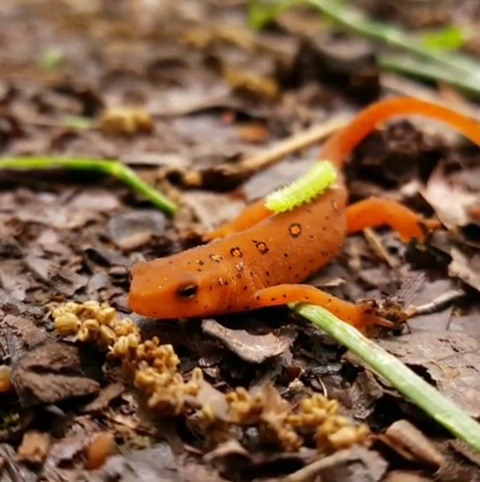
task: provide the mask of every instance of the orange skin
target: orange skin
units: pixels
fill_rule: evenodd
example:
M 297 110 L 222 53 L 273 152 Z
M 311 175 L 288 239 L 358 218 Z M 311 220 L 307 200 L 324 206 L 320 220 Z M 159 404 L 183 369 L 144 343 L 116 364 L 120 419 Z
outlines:
M 266 208 L 262 199 L 247 208 L 239 217 L 217 229 L 206 238 L 212 242 L 169 257 L 136 264 L 133 268 L 129 301 L 132 311 L 147 317 L 165 319 L 203 317 L 298 302 L 317 304 L 329 310 L 343 320 L 365 332 L 371 324 L 389 326 L 389 322 L 374 315 L 367 304 L 356 305 L 343 301 L 312 286 L 299 283 L 315 273 L 339 253 L 346 235 L 371 227 L 386 225 L 394 229 L 405 242 L 414 238 L 423 241 L 426 226 L 437 227 L 438 223 L 424 222 L 420 216 L 400 204 L 388 199 L 370 198 L 347 207 L 348 194 L 341 171 L 346 158 L 361 141 L 379 124 L 399 115 L 419 115 L 440 121 L 455 129 L 476 143 L 480 145 L 480 127 L 476 122 L 441 106 L 410 98 L 397 98 L 376 103 L 359 113 L 348 126 L 331 137 L 323 146 L 320 159 L 329 159 L 339 169 L 337 185 L 312 201 L 285 213 L 274 214 Z

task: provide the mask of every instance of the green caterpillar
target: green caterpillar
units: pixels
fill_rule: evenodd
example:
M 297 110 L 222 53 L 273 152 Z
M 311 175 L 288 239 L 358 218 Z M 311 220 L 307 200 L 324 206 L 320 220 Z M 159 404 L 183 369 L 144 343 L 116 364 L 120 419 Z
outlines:
M 337 170 L 330 161 L 321 161 L 316 163 L 313 167 L 302 176 L 288 185 L 272 193 L 266 197 L 265 206 L 270 210 L 277 214 L 292 210 L 297 207 L 314 199 L 336 184 L 337 178 Z

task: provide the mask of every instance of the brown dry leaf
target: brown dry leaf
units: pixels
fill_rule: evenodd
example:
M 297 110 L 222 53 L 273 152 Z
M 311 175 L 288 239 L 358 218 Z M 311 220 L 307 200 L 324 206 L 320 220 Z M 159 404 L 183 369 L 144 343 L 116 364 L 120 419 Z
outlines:
M 85 406 L 82 411 L 86 413 L 100 412 L 108 407 L 111 402 L 121 396 L 125 392 L 126 388 L 124 384 L 120 382 L 114 382 L 101 389 L 97 397 Z
M 1 334 L 0 338 L 5 338 L 5 356 L 11 357 L 13 360 L 17 360 L 37 346 L 44 343 L 47 339 L 45 331 L 38 327 L 29 319 L 23 316 L 17 316 L 9 314 L 4 317 L 0 322 Z M 3 354 L 1 347 L 0 354 Z
M 198 406 L 208 407 L 208 409 L 216 419 L 223 421 L 230 421 L 229 412 L 229 407 L 225 399 L 225 395 L 210 384 L 204 380 L 203 380 L 200 386 L 200 390 L 195 397 L 195 401 Z
M 264 335 L 253 335 L 244 330 L 236 330 L 227 328 L 212 319 L 202 321 L 202 328 L 204 332 L 222 342 L 225 346 L 239 357 L 248 362 L 258 364 L 263 362 L 268 359 L 283 353 L 290 347 L 294 340 L 292 333 L 284 333 L 277 336 L 272 333 Z
M 52 467 L 55 467 L 69 464 L 76 456 L 87 448 L 90 442 L 89 436 L 82 431 L 71 435 L 67 435 L 60 439 L 55 441 L 52 445 L 46 464 Z
M 463 247 L 453 247 L 450 251 L 450 253 L 452 260 L 448 267 L 449 276 L 457 277 L 463 280 L 467 284 L 480 291 L 480 253 L 473 252 L 472 250 L 465 246 Z
M 31 470 L 26 466 L 18 462 L 14 448 L 10 445 L 6 444 L 0 444 L 0 482 L 38 482 L 38 475 L 35 471 Z
M 143 450 L 132 451 L 109 458 L 104 466 L 98 475 L 98 481 L 137 482 L 138 480 L 170 482 L 177 482 L 180 480 L 183 482 L 225 482 L 225 480 L 213 470 L 195 463 L 187 463 L 181 459 L 177 459 L 168 444 L 164 443 L 160 443 L 154 447 Z
M 31 351 L 18 362 L 12 366 L 11 382 L 23 406 L 30 406 L 38 404 L 52 404 L 63 400 L 97 393 L 99 389 L 99 383 L 82 375 L 79 354 L 77 348 L 59 343 L 49 343 Z
M 209 463 L 214 463 L 224 465 L 226 458 L 232 458 L 244 460 L 249 460 L 250 456 L 249 452 L 240 444 L 238 440 L 234 440 L 232 439 L 220 444 L 213 450 L 209 452 L 204 456 L 204 460 Z
M 0 288 L 0 315 L 8 314 L 16 316 L 21 315 L 25 318 L 38 321 L 43 320 L 45 315 L 45 309 L 31 304 L 24 303 L 20 300 L 6 291 Z
M 386 461 L 376 452 L 368 450 L 362 447 L 355 446 L 347 450 L 342 450 L 323 458 L 318 459 L 311 464 L 296 472 L 284 478 L 284 482 L 304 482 L 310 480 L 317 480 L 314 478 L 320 476 L 322 480 L 330 482 L 357 482 L 361 481 L 376 482 L 380 481 L 385 473 L 388 465 Z
M 221 223 L 232 219 L 239 214 L 245 207 L 245 203 L 239 199 L 235 199 L 228 195 L 198 191 L 190 191 L 185 194 L 184 199 L 185 204 L 189 206 L 193 211 L 196 217 L 203 226 L 209 230 Z
M 139 248 L 150 241 L 154 235 L 160 235 L 164 233 L 167 225 L 165 216 L 160 212 L 153 210 L 139 210 L 129 213 L 125 213 L 110 217 L 107 226 L 107 233 L 111 240 L 122 250 L 131 250 Z
M 388 427 L 384 434 L 377 437 L 407 460 L 412 461 L 431 467 L 436 470 L 445 463 L 445 459 L 441 453 L 437 450 L 424 434 L 413 425 L 406 420 L 399 420 Z
M 456 181 L 455 176 L 448 176 L 445 171 L 445 164 L 439 164 L 430 177 L 426 187 L 422 192 L 423 196 L 434 209 L 436 214 L 442 223 L 449 229 L 453 230 L 457 228 L 465 226 L 475 221 L 470 215 L 469 210 L 480 203 L 480 193 L 471 191 L 465 186 Z
M 478 401 L 480 397 L 480 360 L 479 343 L 468 334 L 457 332 L 447 331 L 442 333 L 430 332 L 417 333 L 399 337 L 393 340 L 380 340 L 379 344 L 388 351 L 400 359 L 405 364 L 413 368 L 417 367 L 427 371 L 428 376 L 440 392 L 463 409 L 474 418 L 480 417 L 480 405 Z
M 384 482 L 432 482 L 435 480 L 415 472 L 405 471 L 401 470 L 397 470 L 389 473 L 386 478 Z
M 39 465 L 43 463 L 47 456 L 50 448 L 51 443 L 49 434 L 35 431 L 32 430 L 25 433 L 17 452 L 18 459 L 23 462 L 33 465 Z

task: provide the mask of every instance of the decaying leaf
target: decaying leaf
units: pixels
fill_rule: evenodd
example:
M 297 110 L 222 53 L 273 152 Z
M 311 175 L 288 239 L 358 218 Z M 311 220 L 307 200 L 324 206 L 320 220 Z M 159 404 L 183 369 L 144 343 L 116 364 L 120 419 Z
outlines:
M 442 455 L 433 445 L 424 434 L 408 421 L 404 420 L 399 420 L 391 425 L 384 434 L 377 437 L 406 459 L 411 461 L 415 461 L 423 465 L 429 466 L 436 470 L 445 463 L 445 459 Z
M 264 335 L 254 335 L 250 334 L 244 330 L 232 330 L 221 325 L 212 319 L 202 321 L 203 331 L 207 334 L 214 337 L 219 340 L 229 349 L 245 361 L 252 363 L 261 363 L 267 359 L 278 355 L 284 352 L 294 341 L 292 337 L 286 332 L 277 336 L 272 333 Z
M 49 404 L 76 397 L 95 394 L 99 389 L 99 383 L 82 375 L 79 355 L 77 348 L 57 343 L 49 343 L 33 350 L 20 359 L 12 368 L 11 377 L 12 384 L 23 406 L 29 406 L 40 404 Z
M 17 451 L 17 456 L 20 461 L 25 462 L 31 465 L 40 465 L 47 457 L 51 442 L 49 434 L 35 431 L 29 431 L 25 433 L 21 443 Z
M 474 418 L 480 417 L 480 407 L 478 403 L 480 396 L 480 364 L 479 343 L 468 334 L 458 332 L 446 331 L 441 333 L 431 332 L 416 333 L 399 337 L 393 340 L 380 340 L 381 346 L 396 356 L 402 361 L 409 366 L 426 370 L 429 378 L 441 393 L 461 407 Z
M 480 253 L 476 253 L 466 247 L 462 249 L 454 247 L 449 251 L 452 259 L 448 269 L 450 275 L 461 279 L 466 283 L 474 288 L 478 291 L 480 291 Z
M 474 221 L 470 214 L 470 208 L 477 206 L 480 202 L 480 194 L 470 191 L 466 186 L 454 181 L 456 177 L 450 178 L 446 173 L 444 164 L 440 164 L 430 177 L 426 187 L 422 193 L 425 198 L 434 209 L 436 214 L 442 223 L 449 229 L 454 230 L 464 226 Z

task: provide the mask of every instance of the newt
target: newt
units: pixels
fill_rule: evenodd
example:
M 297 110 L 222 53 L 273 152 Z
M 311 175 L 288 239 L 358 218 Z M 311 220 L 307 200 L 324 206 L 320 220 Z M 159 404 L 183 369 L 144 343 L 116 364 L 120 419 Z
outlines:
M 345 162 L 356 146 L 380 124 L 398 116 L 417 115 L 442 122 L 476 143 L 480 145 L 480 127 L 477 122 L 447 108 L 428 102 L 410 98 L 396 98 L 377 102 L 361 111 L 349 124 L 326 141 L 321 151 L 321 159 L 329 160 L 338 171 L 336 186 L 293 210 L 275 214 L 267 208 L 263 198 L 246 208 L 237 218 L 223 225 L 206 236 L 208 243 L 168 257 L 133 265 L 129 302 L 132 310 L 143 316 L 160 319 L 203 317 L 287 304 L 293 302 L 306 302 L 324 307 L 343 320 L 364 332 L 373 325 L 389 326 L 387 321 L 373 313 L 369 304 L 352 304 L 302 282 L 318 271 L 340 252 L 345 237 L 369 227 L 388 226 L 397 232 L 404 242 L 415 238 L 420 242 L 425 239 L 427 228 L 439 223 L 430 223 L 418 214 L 393 200 L 373 196 L 348 206 L 348 194 L 342 171 Z

